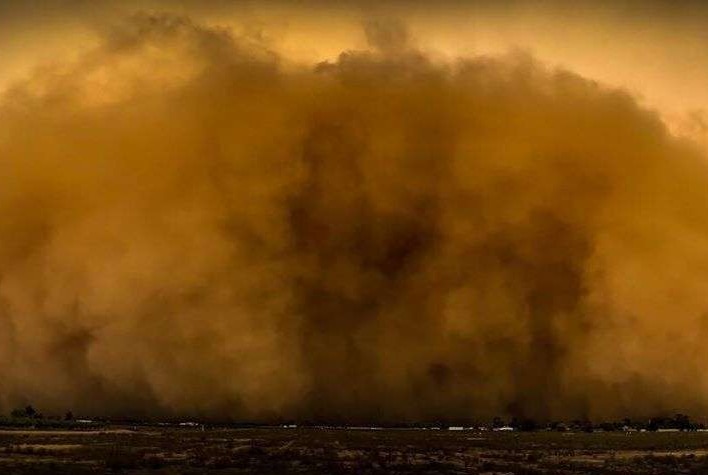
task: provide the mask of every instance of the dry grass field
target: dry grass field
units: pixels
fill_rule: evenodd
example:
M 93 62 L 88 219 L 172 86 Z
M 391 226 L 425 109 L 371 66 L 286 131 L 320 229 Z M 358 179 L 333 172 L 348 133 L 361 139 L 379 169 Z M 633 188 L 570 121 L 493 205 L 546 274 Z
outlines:
M 0 474 L 72 474 L 117 473 L 141 474 L 254 473 L 291 473 L 354 474 L 399 473 L 403 474 L 444 473 L 569 474 L 584 473 L 611 474 L 708 473 L 708 432 L 663 433 L 649 432 L 626 434 L 622 432 L 596 433 L 521 432 L 507 433 L 492 432 L 413 430 L 347 430 L 304 428 L 205 429 L 166 427 L 115 427 L 97 431 L 77 430 L 0 430 Z

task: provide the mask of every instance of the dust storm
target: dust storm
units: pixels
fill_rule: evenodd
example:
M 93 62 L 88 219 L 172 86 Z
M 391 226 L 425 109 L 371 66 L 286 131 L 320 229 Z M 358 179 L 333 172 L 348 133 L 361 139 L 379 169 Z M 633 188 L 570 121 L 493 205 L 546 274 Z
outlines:
M 45 65 L 7 88 L 0 102 L 0 401 L 3 409 L 30 402 L 57 412 L 69 407 L 87 414 L 181 415 L 276 420 L 380 421 L 487 418 L 498 414 L 538 418 L 643 416 L 676 409 L 705 414 L 708 384 L 703 368 L 708 330 L 708 161 L 700 146 L 672 134 L 658 113 L 639 104 L 631 94 L 519 52 L 442 60 L 418 48 L 400 21 L 374 19 L 362 26 L 368 46 L 344 50 L 335 59 L 305 64 L 280 55 L 264 41 L 176 14 L 138 13 L 103 29 L 100 43 L 73 60 Z

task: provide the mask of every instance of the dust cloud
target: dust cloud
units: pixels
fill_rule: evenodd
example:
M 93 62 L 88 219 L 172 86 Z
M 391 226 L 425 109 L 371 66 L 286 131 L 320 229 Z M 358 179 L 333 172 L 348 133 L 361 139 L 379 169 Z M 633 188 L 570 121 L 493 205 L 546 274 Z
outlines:
M 697 145 L 671 135 L 657 113 L 640 107 L 629 93 L 599 84 L 567 70 L 551 68 L 522 52 L 441 62 L 416 49 L 401 24 L 377 20 L 364 25 L 370 48 L 342 52 L 337 60 L 308 65 L 294 64 L 257 39 L 173 15 L 139 14 L 105 29 L 100 45 L 73 61 L 51 63 L 6 90 L 0 108 L 0 406 L 6 409 L 29 402 L 50 410 L 94 414 L 173 415 L 259 419 L 372 420 L 472 419 L 504 414 L 540 418 L 637 416 L 678 409 L 705 414 L 708 386 L 703 366 L 708 356 L 708 163 Z

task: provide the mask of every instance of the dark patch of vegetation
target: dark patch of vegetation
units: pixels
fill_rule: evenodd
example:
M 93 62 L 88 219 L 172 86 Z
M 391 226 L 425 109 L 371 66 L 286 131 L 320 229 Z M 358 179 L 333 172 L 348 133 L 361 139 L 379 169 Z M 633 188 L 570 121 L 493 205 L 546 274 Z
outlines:
M 104 425 L 103 423 L 84 420 L 76 420 L 72 411 L 67 411 L 63 417 L 59 416 L 46 416 L 30 405 L 21 408 L 17 408 L 11 411 L 8 417 L 0 415 L 0 427 L 9 428 L 65 429 L 82 428 L 98 428 Z

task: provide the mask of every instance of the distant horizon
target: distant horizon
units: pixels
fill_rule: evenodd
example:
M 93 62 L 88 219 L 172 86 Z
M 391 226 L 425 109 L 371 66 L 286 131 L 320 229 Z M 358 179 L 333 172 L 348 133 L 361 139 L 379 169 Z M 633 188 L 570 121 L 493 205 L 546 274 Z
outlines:
M 524 424 L 534 423 L 541 429 L 552 424 L 588 424 L 599 425 L 607 423 L 615 423 L 648 424 L 652 421 L 672 422 L 681 417 L 687 417 L 686 422 L 705 426 L 708 422 L 708 416 L 702 417 L 679 413 L 656 414 L 648 417 L 622 417 L 615 419 L 603 419 L 593 420 L 586 418 L 552 419 L 544 420 L 512 416 L 506 417 L 496 416 L 488 418 L 444 418 L 424 420 L 384 420 L 368 419 L 350 420 L 333 418 L 329 419 L 286 418 L 262 419 L 241 419 L 179 415 L 166 416 L 156 415 L 149 416 L 78 414 L 68 411 L 63 415 L 42 413 L 38 408 L 26 406 L 36 411 L 40 419 L 74 421 L 115 423 L 116 424 L 157 424 L 164 423 L 174 425 L 187 423 L 206 424 L 220 426 L 278 427 L 288 426 L 301 427 L 381 428 L 430 427 L 444 428 L 461 426 L 467 428 L 517 427 Z M 13 415 L 0 415 L 0 426 L 4 420 L 12 419 Z M 21 412 L 25 408 L 18 408 L 14 411 Z M 66 419 L 67 414 L 71 414 L 72 419 Z M 19 416 L 31 419 L 35 416 Z

